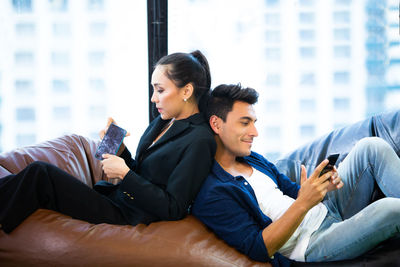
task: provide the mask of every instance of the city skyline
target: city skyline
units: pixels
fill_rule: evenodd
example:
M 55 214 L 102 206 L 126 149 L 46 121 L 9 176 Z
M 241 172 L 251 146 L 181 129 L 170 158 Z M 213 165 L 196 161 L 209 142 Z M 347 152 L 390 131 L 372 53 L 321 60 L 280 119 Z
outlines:
M 331 0 L 324 2 L 313 0 L 256 0 L 248 2 L 233 0 L 226 6 L 226 1 L 194 0 L 169 0 L 168 26 L 169 52 L 200 50 L 209 58 L 214 87 L 221 83 L 237 83 L 257 89 L 261 95 L 256 107 L 259 133 L 254 148 L 272 160 L 321 135 L 390 108 L 398 108 L 400 82 L 397 74 L 400 66 L 398 23 L 398 3 L 394 1 Z M 0 32 L 6 39 L 0 46 L 0 150 L 4 151 L 54 138 L 63 134 L 76 133 L 94 138 L 105 125 L 107 117 L 112 116 L 133 135 L 125 141 L 132 150 L 148 123 L 148 116 L 142 116 L 148 110 L 147 35 L 146 4 L 132 1 L 89 0 L 85 1 L 51 0 L 11 0 L 0 2 Z

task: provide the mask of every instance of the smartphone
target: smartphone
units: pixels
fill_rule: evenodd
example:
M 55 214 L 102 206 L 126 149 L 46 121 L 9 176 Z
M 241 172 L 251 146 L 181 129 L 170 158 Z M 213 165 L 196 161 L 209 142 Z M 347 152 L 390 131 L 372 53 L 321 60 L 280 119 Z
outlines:
M 326 158 L 330 161 L 329 162 L 324 168 L 321 172 L 319 176 L 321 176 L 327 172 L 331 171 L 333 168 L 340 154 L 332 154 Z
M 112 123 L 109 127 L 105 135 L 99 145 L 96 151 L 95 156 L 98 160 L 103 160 L 102 155 L 105 154 L 111 154 L 115 155 L 118 151 L 120 147 L 127 132 L 127 131 L 120 127 Z

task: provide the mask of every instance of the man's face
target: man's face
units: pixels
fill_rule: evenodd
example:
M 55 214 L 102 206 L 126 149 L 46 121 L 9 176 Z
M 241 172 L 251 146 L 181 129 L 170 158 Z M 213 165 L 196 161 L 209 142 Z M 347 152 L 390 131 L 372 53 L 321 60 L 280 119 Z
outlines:
M 227 114 L 226 122 L 223 122 L 221 118 L 219 121 L 220 127 L 217 133 L 221 140 L 226 150 L 226 151 L 230 153 L 236 157 L 241 157 L 246 156 L 250 154 L 253 141 L 253 138 L 258 136 L 257 130 L 255 126 L 256 117 L 254 109 L 252 105 L 245 102 L 240 101 L 236 101 L 233 106 L 232 111 Z

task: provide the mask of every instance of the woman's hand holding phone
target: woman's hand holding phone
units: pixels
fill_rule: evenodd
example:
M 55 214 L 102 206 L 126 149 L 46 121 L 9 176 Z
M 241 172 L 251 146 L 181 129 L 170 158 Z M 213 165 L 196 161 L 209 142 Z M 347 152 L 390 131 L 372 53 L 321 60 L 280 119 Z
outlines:
M 118 125 L 114 119 L 110 117 L 107 119 L 107 123 L 105 128 L 101 130 L 100 129 L 99 136 L 101 140 L 104 138 L 105 134 L 107 131 L 109 127 L 112 123 L 116 125 Z M 130 134 L 128 131 L 125 136 L 126 137 L 130 136 Z
M 103 139 L 107 131 L 111 124 L 113 124 L 118 125 L 114 119 L 110 117 L 107 120 L 107 122 L 106 127 L 99 132 L 99 136 L 101 140 Z M 121 155 L 121 154 L 125 148 L 125 147 L 124 143 L 122 143 L 116 155 L 118 156 Z M 126 137 L 130 136 L 130 134 L 128 131 L 125 136 Z
M 123 159 L 115 155 L 108 154 L 104 154 L 103 156 L 102 165 L 103 170 L 106 175 L 108 179 L 116 178 L 123 179 L 129 171 L 130 170 Z

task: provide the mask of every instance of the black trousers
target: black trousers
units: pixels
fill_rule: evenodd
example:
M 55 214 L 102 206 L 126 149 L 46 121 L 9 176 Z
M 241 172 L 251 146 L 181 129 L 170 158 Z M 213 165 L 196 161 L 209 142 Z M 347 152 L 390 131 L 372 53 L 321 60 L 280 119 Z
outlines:
M 35 211 L 40 208 L 48 209 L 60 212 L 73 218 L 82 220 L 96 224 L 103 223 L 118 224 L 123 225 L 128 224 L 124 218 L 119 208 L 110 201 L 107 197 L 102 195 L 91 188 L 66 172 L 53 165 L 43 162 L 34 162 L 29 165 L 18 174 L 10 175 L 0 180 L 0 223 L 4 232 L 8 233 L 15 229 L 20 223 Z

